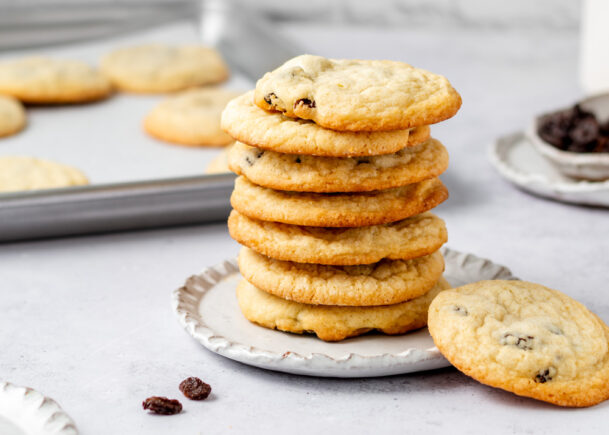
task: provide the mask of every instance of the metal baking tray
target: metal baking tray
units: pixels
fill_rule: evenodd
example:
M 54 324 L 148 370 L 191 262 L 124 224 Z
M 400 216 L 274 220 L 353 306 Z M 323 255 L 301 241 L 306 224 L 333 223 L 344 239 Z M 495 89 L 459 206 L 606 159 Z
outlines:
M 0 155 L 28 155 L 72 165 L 84 171 L 91 180 L 91 186 L 7 194 L 0 194 L 0 241 L 7 241 L 217 221 L 226 218 L 230 209 L 229 200 L 234 178 L 231 174 L 203 176 L 206 165 L 220 150 L 182 147 L 162 143 L 146 136 L 141 127 L 142 118 L 163 96 L 117 94 L 106 101 L 84 105 L 28 108 L 28 127 L 20 134 L 0 140 Z M 248 90 L 262 74 L 301 52 L 298 47 L 274 31 L 264 17 L 257 16 L 243 5 L 223 0 L 210 0 L 197 3 L 194 17 L 191 8 L 185 7 L 191 16 L 176 21 L 176 14 L 167 16 L 168 22 L 161 23 L 166 5 L 160 8 L 160 17 L 149 11 L 145 17 L 156 25 L 138 33 L 121 34 L 139 27 L 132 23 L 104 21 L 105 37 L 81 43 L 77 25 L 66 26 L 65 19 L 61 20 L 60 33 L 55 35 L 53 21 L 48 26 L 47 37 L 40 41 L 30 38 L 32 46 L 1 52 L 0 58 L 16 57 L 33 53 L 80 59 L 96 64 L 101 56 L 115 47 L 144 42 L 188 43 L 198 41 L 218 48 L 231 67 L 232 77 L 225 87 L 240 90 Z M 68 42 L 65 28 L 71 29 L 71 44 L 41 48 L 46 40 Z M 84 8 L 77 13 L 71 8 L 72 16 L 86 23 L 86 13 L 99 14 Z M 27 19 L 31 14 L 13 11 L 14 19 L 25 16 L 22 30 L 31 24 Z M 3 27 L 0 33 L 4 42 L 9 28 Z M 129 5 L 128 1 L 119 3 L 123 9 Z M 85 33 L 81 38 L 88 38 L 91 33 Z M 117 3 L 107 3 L 109 8 Z

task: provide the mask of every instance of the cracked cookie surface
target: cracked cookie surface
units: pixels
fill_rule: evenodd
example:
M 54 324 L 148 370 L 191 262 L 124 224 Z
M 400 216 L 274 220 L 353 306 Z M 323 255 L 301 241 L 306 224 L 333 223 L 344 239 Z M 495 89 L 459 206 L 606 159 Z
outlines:
M 239 255 L 239 267 L 243 277 L 258 288 L 281 298 L 307 304 L 313 304 L 347 306 L 371 306 L 395 304 L 423 295 L 437 282 L 444 270 L 444 259 L 439 251 L 429 255 L 409 260 L 382 260 L 374 264 L 351 266 L 333 266 L 314 264 L 307 264 L 276 260 L 257 253 L 244 246 Z
M 431 254 L 439 249 L 447 241 L 447 232 L 443 220 L 428 212 L 389 224 L 350 228 L 337 228 L 309 227 L 262 221 L 249 218 L 233 209 L 228 220 L 229 233 L 237 242 L 271 258 L 287 261 L 333 265 L 353 265 L 374 263 L 386 258 L 396 260 L 406 260 Z
M 321 193 L 295 192 L 275 190 L 255 185 L 241 175 L 235 181 L 235 187 L 231 196 L 231 206 L 242 214 L 255 219 L 296 225 L 330 227 L 353 227 L 382 224 L 397 221 L 430 210 L 448 198 L 448 191 L 441 181 L 437 178 L 386 190 L 352 193 Z
M 485 384 L 526 396 L 563 406 L 581 407 L 593 405 L 609 398 L 609 328 L 583 305 L 562 293 L 537 284 L 519 281 L 483 281 L 454 289 L 437 297 L 429 308 L 429 330 L 437 346 L 445 357 L 462 372 Z
M 395 153 L 405 147 L 414 146 L 428 140 L 430 130 L 428 126 L 383 132 L 340 132 L 324 128 L 311 121 L 288 117 L 276 112 L 268 112 L 253 104 L 253 90 L 229 102 L 222 116 L 222 126 L 234 139 L 258 148 L 284 153 L 336 157 L 370 156 Z
M 219 53 L 212 48 L 199 45 L 191 45 L 175 46 L 160 44 L 151 44 L 121 48 L 116 50 L 103 57 L 101 63 L 101 71 L 117 88 L 127 92 L 146 93 L 156 93 L 173 92 L 197 86 L 222 82 L 228 78 L 229 70 Z
M 398 304 L 374 307 L 343 307 L 302 304 L 277 297 L 258 289 L 244 279 L 237 286 L 237 298 L 241 309 L 245 317 L 252 322 L 267 328 L 302 334 L 308 332 L 314 333 L 321 339 L 327 341 L 338 341 L 365 333 L 371 330 L 377 330 L 390 335 L 402 334 L 425 326 L 427 321 L 427 313 L 430 302 L 441 292 L 451 287 L 444 278 L 440 278 L 436 284 L 425 295 Z
M 436 123 L 452 117 L 460 108 L 461 98 L 446 78 L 401 62 L 384 60 L 347 60 L 327 59 L 319 56 L 301 55 L 290 60 L 275 70 L 264 75 L 256 84 L 254 103 L 263 109 L 280 112 L 287 116 L 312 120 L 322 127 L 342 131 L 385 131 L 403 129 Z
M 356 192 L 388 189 L 418 182 L 439 176 L 448 168 L 448 153 L 442 144 L 433 138 L 416 146 L 404 148 L 396 153 L 377 156 L 342 158 L 288 154 L 266 151 L 237 142 L 231 149 L 229 156 L 229 165 L 232 171 L 245 176 L 255 184 L 277 190 L 311 192 Z
M 42 104 L 54 104 L 87 102 L 105 98 L 113 91 L 109 81 L 97 70 L 84 62 L 38 56 L 4 61 L 0 62 L 0 93 L 12 96 L 25 103 Z
M 0 137 L 10 136 L 22 130 L 26 124 L 26 115 L 24 107 L 19 101 L 12 97 L 4 95 L 0 95 Z
M 157 138 L 168 142 L 191 146 L 223 146 L 234 142 L 232 138 L 220 128 L 220 115 L 227 103 L 240 93 L 218 88 L 203 88 L 184 91 L 163 101 L 152 110 L 146 117 L 144 121 L 144 129 L 151 135 Z

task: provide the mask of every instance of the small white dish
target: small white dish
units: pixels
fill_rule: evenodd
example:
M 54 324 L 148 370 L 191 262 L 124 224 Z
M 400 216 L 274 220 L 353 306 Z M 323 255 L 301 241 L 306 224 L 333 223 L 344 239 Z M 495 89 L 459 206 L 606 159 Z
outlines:
M 256 325 L 245 319 L 240 310 L 235 296 L 236 286 L 241 277 L 235 260 L 228 260 L 219 265 L 206 269 L 202 273 L 190 277 L 183 286 L 173 292 L 172 304 L 180 322 L 189 334 L 209 350 L 231 359 L 261 368 L 302 375 L 345 378 L 385 376 L 434 369 L 451 365 L 438 351 L 426 328 L 400 336 L 389 336 L 372 333 L 334 343 L 324 342 L 310 335 L 300 335 L 270 330 Z M 487 279 L 516 279 L 507 268 L 475 256 L 448 249 L 443 249 L 446 263 L 445 277 L 454 286 Z
M 543 115 L 533 119 L 526 132 L 527 137 L 539 153 L 546 158 L 563 174 L 574 178 L 583 180 L 600 181 L 609 179 L 609 153 L 579 153 L 561 150 L 548 143 L 539 136 L 538 131 L 539 124 Z M 599 122 L 606 122 L 609 117 L 609 93 L 588 98 L 579 103 L 580 107 L 595 114 Z M 558 111 L 567 109 L 559 109 Z
M 0 434 L 5 435 L 77 435 L 78 431 L 73 421 L 61 408 L 55 401 L 30 388 L 17 386 L 7 382 L 0 382 Z
M 609 180 L 601 181 L 595 181 L 577 180 L 564 175 L 538 152 L 529 139 L 522 133 L 516 133 L 497 140 L 490 149 L 490 161 L 502 176 L 521 189 L 537 195 L 564 202 L 587 205 L 609 207 Z

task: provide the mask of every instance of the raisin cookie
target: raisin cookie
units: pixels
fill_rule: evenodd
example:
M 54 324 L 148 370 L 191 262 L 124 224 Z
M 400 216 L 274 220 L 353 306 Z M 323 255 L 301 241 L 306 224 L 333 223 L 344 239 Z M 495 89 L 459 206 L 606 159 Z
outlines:
M 352 228 L 331 228 L 299 226 L 251 219 L 233 209 L 228 220 L 228 226 L 231 237 L 241 244 L 274 259 L 304 263 L 311 263 L 331 265 L 352 265 L 376 263 L 384 258 L 395 260 L 406 260 L 431 254 L 439 249 L 447 241 L 447 231 L 443 220 L 428 212 L 399 221 L 387 224 Z
M 84 62 L 43 57 L 29 57 L 0 62 L 0 93 L 10 95 L 25 103 L 46 104 L 75 103 L 92 101 L 105 98 L 112 92 L 112 88 L 108 80 L 98 71 Z
M 48 189 L 88 184 L 88 178 L 79 170 L 69 166 L 36 158 L 20 156 L 4 156 L 0 158 L 0 192 L 7 192 L 31 190 Z
M 4 95 L 0 95 L 0 137 L 10 136 L 22 130 L 26 124 L 26 114 L 22 104 L 17 100 L 12 97 Z
M 461 98 L 446 78 L 401 62 L 382 60 L 338 60 L 309 55 L 301 55 L 290 60 L 275 70 L 264 75 L 256 84 L 254 103 L 263 109 L 280 112 L 287 116 L 312 120 L 322 127 L 342 131 L 383 131 L 396 130 L 437 123 L 455 115 L 461 105 Z
M 191 146 L 226 146 L 234 140 L 220 128 L 220 120 L 221 112 L 229 101 L 239 94 L 233 91 L 212 88 L 208 89 L 203 88 L 184 91 L 163 101 L 148 114 L 144 121 L 144 129 L 151 135 L 159 139 L 172 143 Z
M 124 91 L 140 93 L 158 93 L 173 92 L 193 87 L 221 82 L 227 79 L 229 74 L 228 68 L 218 52 L 214 49 L 198 45 L 172 46 L 160 44 L 150 44 L 130 47 L 119 49 L 106 55 L 101 61 L 101 70 L 116 87 Z
M 404 148 L 396 153 L 378 156 L 341 158 L 288 154 L 266 151 L 237 142 L 229 154 L 229 166 L 232 171 L 244 176 L 257 185 L 279 190 L 310 192 L 356 192 L 387 189 L 414 183 L 439 176 L 447 169 L 449 160 L 448 153 L 443 145 L 435 139 L 431 139 L 417 146 Z
M 439 179 L 435 178 L 391 189 L 367 192 L 349 193 L 322 193 L 294 192 L 275 190 L 255 185 L 241 175 L 235 182 L 235 187 L 231 196 L 231 203 L 234 209 L 251 218 L 267 221 L 297 225 L 329 227 L 353 227 L 382 224 L 397 221 L 430 210 L 448 198 L 448 191 Z
M 230 145 L 224 149 L 215 157 L 211 160 L 205 170 L 205 174 L 214 174 L 229 173 L 231 172 L 228 166 L 228 153 L 232 145 Z
M 537 284 L 517 281 L 483 281 L 454 289 L 438 296 L 431 305 L 429 312 L 429 330 L 439 350 L 458 369 L 482 383 L 526 396 L 563 406 L 580 407 L 594 405 L 609 398 L 609 328 L 583 305 L 559 292 Z
M 303 304 L 282 299 L 260 290 L 245 280 L 241 281 L 237 288 L 237 299 L 244 316 L 252 322 L 267 328 L 300 334 L 305 333 L 314 333 L 321 339 L 327 341 L 338 341 L 363 334 L 371 330 L 378 330 L 386 334 L 395 335 L 421 328 L 426 325 L 428 307 L 433 298 L 450 286 L 444 278 L 440 278 L 438 282 L 424 295 L 408 301 L 392 305 L 372 307 L 344 307 Z
M 284 153 L 337 157 L 369 156 L 395 153 L 405 147 L 414 146 L 429 139 L 429 126 L 382 132 L 340 132 L 324 128 L 311 121 L 288 117 L 276 112 L 268 112 L 261 109 L 253 103 L 253 92 L 249 92 L 229 102 L 222 115 L 222 128 L 238 141 L 263 149 Z
M 351 306 L 373 306 L 399 303 L 425 294 L 438 281 L 444 270 L 444 262 L 442 254 L 438 251 L 430 255 L 409 260 L 385 260 L 367 265 L 345 266 L 334 266 L 298 263 L 273 259 L 257 253 L 244 246 L 239 255 L 239 268 L 243 277 L 258 288 L 282 298 L 308 304 Z

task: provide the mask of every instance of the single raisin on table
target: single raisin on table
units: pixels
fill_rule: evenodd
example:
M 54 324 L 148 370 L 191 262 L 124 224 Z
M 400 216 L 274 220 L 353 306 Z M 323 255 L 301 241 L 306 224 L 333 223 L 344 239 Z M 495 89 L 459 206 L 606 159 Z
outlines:
M 177 400 L 171 399 L 165 398 L 167 397 L 152 396 L 143 401 L 142 405 L 144 410 L 148 410 L 155 414 L 167 415 L 171 415 L 179 413 L 182 411 L 182 407 L 181 403 Z
M 179 388 L 182 393 L 188 398 L 194 400 L 203 400 L 207 398 L 210 394 L 212 389 L 210 385 L 204 382 L 200 379 L 196 377 L 189 377 L 180 383 Z

